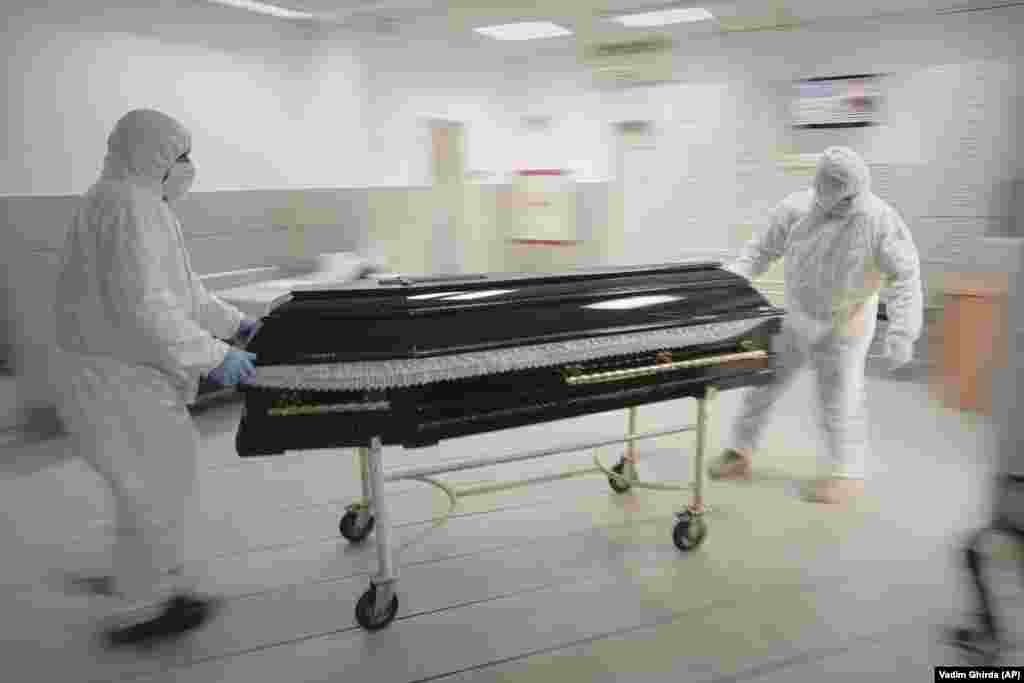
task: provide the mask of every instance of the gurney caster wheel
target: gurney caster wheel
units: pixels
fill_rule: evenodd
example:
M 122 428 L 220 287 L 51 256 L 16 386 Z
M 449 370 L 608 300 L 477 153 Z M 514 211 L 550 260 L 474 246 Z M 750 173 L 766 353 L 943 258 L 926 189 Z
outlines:
M 608 477 L 609 484 L 616 493 L 623 493 L 628 492 L 631 488 L 631 484 L 623 481 L 614 477 Z M 620 475 L 624 475 L 626 460 L 622 459 L 612 468 L 613 472 Z
M 358 543 L 362 541 L 367 537 L 374 527 L 375 519 L 372 515 L 368 517 L 365 523 L 360 526 L 359 517 L 359 513 L 353 510 L 348 510 L 341 518 L 339 524 L 339 530 L 342 536 L 347 540 L 353 543 Z
M 705 540 L 707 533 L 707 524 L 699 517 L 695 517 L 689 513 L 684 513 L 679 516 L 679 520 L 673 530 L 673 541 L 677 548 L 683 551 L 689 551 L 698 547 Z
M 367 630 L 379 630 L 389 625 L 396 616 L 399 604 L 397 595 L 393 595 L 387 610 L 379 615 L 375 613 L 376 595 L 376 586 L 372 585 L 362 596 L 357 603 L 355 613 L 356 619 L 360 626 Z

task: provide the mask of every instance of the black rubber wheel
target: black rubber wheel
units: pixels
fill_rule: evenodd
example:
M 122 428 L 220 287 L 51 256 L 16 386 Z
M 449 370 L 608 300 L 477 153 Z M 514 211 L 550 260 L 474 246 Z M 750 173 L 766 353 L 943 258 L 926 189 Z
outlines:
M 360 626 L 369 631 L 382 629 L 390 624 L 396 616 L 399 604 L 397 595 L 393 596 L 388 610 L 379 617 L 375 615 L 374 610 L 376 599 L 376 587 L 372 585 L 362 596 L 357 603 L 355 613 L 356 619 Z
M 609 484 L 616 493 L 625 493 L 631 489 L 631 483 L 625 482 L 613 477 L 608 477 Z M 618 464 L 612 467 L 612 471 L 619 475 L 623 475 L 625 470 L 625 460 L 621 459 Z
M 707 535 L 707 525 L 700 517 L 682 516 L 673 529 L 673 541 L 677 548 L 683 551 L 689 551 L 695 549 L 703 542 Z
M 375 520 L 374 516 L 369 517 L 365 525 L 360 527 L 358 524 L 358 513 L 350 510 L 341 517 L 339 524 L 339 530 L 342 536 L 347 540 L 354 543 L 358 543 L 364 540 L 374 528 Z

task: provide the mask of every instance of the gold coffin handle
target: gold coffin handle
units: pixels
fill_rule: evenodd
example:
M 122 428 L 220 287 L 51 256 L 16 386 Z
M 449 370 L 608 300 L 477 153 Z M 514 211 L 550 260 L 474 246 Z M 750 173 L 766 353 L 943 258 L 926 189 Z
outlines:
M 566 383 L 573 386 L 578 385 L 603 383 L 612 382 L 652 375 L 675 370 L 722 364 L 734 361 L 759 359 L 767 357 L 767 352 L 763 350 L 742 352 L 703 357 L 688 360 L 664 363 L 649 366 L 584 374 L 571 375 L 564 378 Z
M 302 415 L 319 415 L 337 413 L 383 411 L 390 410 L 390 401 L 375 401 L 364 403 L 347 403 L 323 405 L 319 404 L 299 404 L 273 407 L 267 410 L 267 414 L 272 417 L 284 417 Z

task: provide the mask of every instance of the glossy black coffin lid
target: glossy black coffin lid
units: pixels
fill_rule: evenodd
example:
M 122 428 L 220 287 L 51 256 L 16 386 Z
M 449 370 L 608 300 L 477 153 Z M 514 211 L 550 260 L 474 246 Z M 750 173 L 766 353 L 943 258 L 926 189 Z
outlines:
M 582 270 L 554 275 L 476 275 L 440 282 L 435 278 L 396 279 L 391 283 L 317 291 L 296 291 L 264 318 L 262 328 L 247 348 L 257 354 L 259 365 L 324 363 L 365 360 L 412 358 L 570 340 L 732 320 L 780 316 L 783 312 L 773 306 L 744 279 L 723 269 L 716 263 L 692 263 L 655 266 Z

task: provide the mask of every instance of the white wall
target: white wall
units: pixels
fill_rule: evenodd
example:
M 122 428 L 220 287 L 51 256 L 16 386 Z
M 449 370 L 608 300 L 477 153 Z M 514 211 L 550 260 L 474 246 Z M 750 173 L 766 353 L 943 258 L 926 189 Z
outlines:
M 367 68 L 366 109 L 369 151 L 373 176 L 371 184 L 389 186 L 423 186 L 431 183 L 429 120 L 433 118 L 462 122 L 466 128 L 466 164 L 468 170 L 501 174 L 516 163 L 516 146 L 509 141 L 518 125 L 519 90 L 516 75 L 505 68 L 499 58 L 471 53 L 434 42 L 404 43 L 381 41 L 372 46 L 365 46 L 361 54 Z
M 155 0 L 139 4 L 81 0 L 32 8 L 6 3 L 0 45 L 5 64 L 2 76 L 8 109 L 1 144 L 6 153 L 0 164 L 0 195 L 33 197 L 19 216 L 0 215 L 0 265 L 3 269 L 0 284 L 12 292 L 11 310 L 0 311 L 0 316 L 11 319 L 19 357 L 19 401 L 49 403 L 57 384 L 49 374 L 53 319 L 50 311 L 59 259 L 60 234 L 72 217 L 69 203 L 51 195 L 77 195 L 88 189 L 101 171 L 107 136 L 117 119 L 128 110 L 141 107 L 160 109 L 182 121 L 192 132 L 192 156 L 198 167 L 196 191 L 361 186 L 367 174 L 367 138 L 364 117 L 364 72 L 353 41 L 335 33 L 330 41 L 292 25 L 192 0 Z M 198 226 L 199 232 L 261 229 L 270 218 L 264 214 L 245 226 L 232 219 L 219 226 Z M 238 244 L 254 252 L 267 241 L 266 231 L 258 231 Z M 194 254 L 194 263 L 213 258 L 209 253 Z
M 978 183 L 996 183 L 1020 175 L 1021 155 L 1019 70 L 1024 42 L 1024 8 L 941 16 L 923 15 L 890 21 L 840 20 L 795 30 L 696 36 L 680 41 L 675 54 L 677 85 L 614 92 L 598 91 L 570 48 L 561 56 L 548 48 L 510 60 L 469 52 L 467 48 L 432 44 L 382 45 L 368 60 L 371 72 L 368 126 L 380 183 L 421 184 L 428 176 L 424 117 L 434 116 L 466 122 L 469 169 L 489 171 L 499 180 L 520 167 L 559 167 L 575 169 L 580 180 L 606 180 L 615 176 L 616 148 L 607 125 L 628 118 L 655 120 L 662 132 L 661 149 L 645 159 L 648 174 L 660 178 L 716 177 L 712 196 L 700 193 L 707 203 L 735 204 L 743 220 L 755 220 L 782 194 L 806 180 L 776 174 L 779 154 L 816 152 L 829 144 L 848 144 L 860 150 L 874 166 L 900 167 L 881 169 L 880 183 L 887 184 L 892 173 L 908 173 L 905 167 L 922 166 L 964 179 L 970 172 Z M 862 72 L 887 72 L 889 105 L 885 126 L 847 131 L 793 131 L 788 127 L 790 83 L 797 78 Z M 522 116 L 551 117 L 547 131 L 525 131 Z M 693 216 L 693 203 L 688 199 L 664 210 L 687 213 L 703 224 L 704 216 Z M 721 215 L 722 206 L 707 215 Z
M 524 167 L 567 167 L 581 169 L 582 180 L 613 179 L 619 159 L 607 124 L 620 119 L 652 119 L 660 131 L 655 149 L 628 153 L 630 185 L 625 198 L 627 238 L 645 241 L 651 248 L 622 258 L 648 260 L 655 254 L 735 248 L 751 229 L 761 226 L 768 211 L 784 194 L 807 185 L 808 173 L 784 171 L 779 162 L 787 154 L 817 152 L 829 144 L 846 144 L 860 151 L 872 166 L 878 192 L 904 213 L 931 265 L 949 265 L 963 253 L 963 242 L 986 232 L 1007 231 L 1012 210 L 1012 179 L 1021 177 L 1024 160 L 1020 71 L 1024 49 L 1024 6 L 982 12 L 918 16 L 889 21 L 843 20 L 791 30 L 694 37 L 676 46 L 676 84 L 614 92 L 598 92 L 570 49 L 560 56 L 546 49 L 511 66 L 492 67 L 483 60 L 451 59 L 462 76 L 445 75 L 445 90 L 436 89 L 447 64 L 441 56 L 410 49 L 386 64 L 389 104 L 402 103 L 404 119 L 390 118 L 387 136 L 397 143 L 388 153 L 397 159 L 415 153 L 400 141 L 417 114 L 433 110 L 469 122 L 469 146 L 475 156 L 472 166 L 503 174 Z M 866 72 L 888 72 L 886 124 L 864 129 L 799 132 L 788 127 L 791 86 L 793 79 Z M 519 122 L 523 114 L 551 117 L 552 127 L 546 132 L 525 132 Z M 396 167 L 394 179 L 408 182 L 420 172 Z M 432 103 L 429 93 L 446 95 Z M 498 98 L 494 84 L 506 86 Z M 503 107 L 499 120 L 493 110 Z
M 367 117 L 369 78 L 360 47 L 350 35 L 335 33 L 314 42 L 308 70 L 298 82 L 300 109 L 288 130 L 282 131 L 280 143 L 290 147 L 289 168 L 291 187 L 366 187 L 373 184 L 374 156 L 370 153 Z
M 367 125 L 376 185 L 426 185 L 430 179 L 428 119 L 437 117 L 466 124 L 466 167 L 469 172 L 482 172 L 490 182 L 507 182 L 515 171 L 530 168 L 569 168 L 581 182 L 608 179 L 613 162 L 611 139 L 601 115 L 600 94 L 580 87 L 577 73 L 535 72 L 535 65 L 522 57 L 508 58 L 499 52 L 487 53 L 430 41 L 403 43 L 381 41 L 361 53 L 368 68 Z M 553 113 L 550 127 L 542 132 L 525 129 L 523 117 Z
M 438 43 L 359 45 L 339 32 L 313 37 L 288 24 L 188 0 L 165 0 L 145 9 L 84 0 L 75 18 L 66 9 L 12 9 L 1 34 L 8 113 L 3 143 L 8 152 L 0 170 L 0 195 L 80 193 L 96 177 L 110 125 L 127 109 L 141 105 L 162 108 L 186 122 L 193 130 L 199 173 L 196 190 L 425 184 L 429 176 L 429 142 L 424 121 L 433 116 L 467 123 L 467 166 L 503 181 L 515 168 L 556 166 L 574 169 L 580 181 L 606 180 L 615 173 L 615 147 L 607 123 L 624 118 L 654 118 L 670 126 L 685 120 L 694 102 L 684 96 L 668 101 L 654 89 L 623 94 L 596 91 L 574 55 L 506 57 Z M 1020 111 L 1018 90 L 1024 7 L 996 11 L 921 18 L 886 24 L 850 20 L 793 31 L 692 37 L 677 48 L 676 75 L 682 82 L 728 85 L 727 109 L 738 114 L 725 122 L 735 128 L 739 154 L 750 161 L 780 150 L 813 151 L 838 138 L 857 147 L 875 163 L 949 163 L 950 127 L 988 128 L 991 132 L 968 161 L 1002 175 L 1019 175 L 1023 142 L 1016 132 Z M 863 71 L 892 71 L 890 126 L 845 134 L 793 133 L 785 126 L 786 88 L 792 78 Z M 1000 91 L 1005 105 L 980 104 L 963 117 L 962 98 Z M 548 131 L 526 131 L 520 122 L 525 114 L 552 117 Z M 677 174 L 671 154 L 652 169 Z M 975 79 L 981 63 L 989 81 L 980 92 Z
M 335 37 L 330 46 L 317 43 L 293 25 L 186 0 L 163 2 L 143 9 L 89 0 L 59 8 L 14 9 L 0 34 L 8 109 L 3 145 L 8 152 L 0 169 L 0 195 L 78 194 L 94 181 L 101 167 L 106 138 L 114 122 L 129 109 L 143 107 L 159 108 L 182 121 L 193 133 L 193 156 L 198 168 L 196 191 L 359 185 L 366 158 L 362 68 L 353 48 Z

